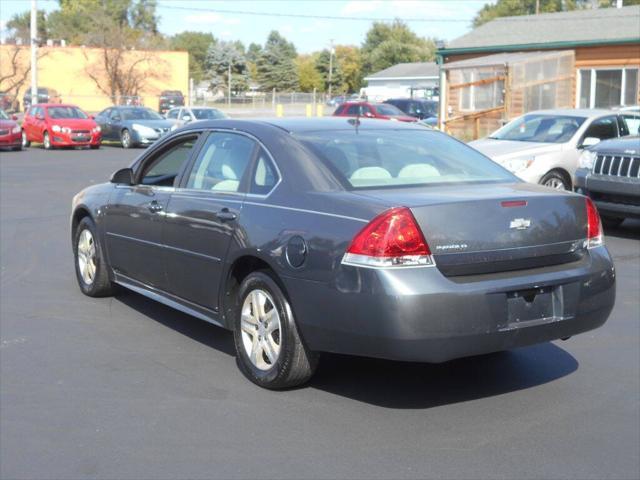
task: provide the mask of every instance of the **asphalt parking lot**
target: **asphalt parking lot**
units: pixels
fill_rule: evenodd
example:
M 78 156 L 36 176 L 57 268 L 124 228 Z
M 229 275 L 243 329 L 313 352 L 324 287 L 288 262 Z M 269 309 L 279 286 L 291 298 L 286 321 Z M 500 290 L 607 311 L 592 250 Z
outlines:
M 85 185 L 105 181 L 114 170 L 128 164 L 139 152 L 104 146 L 100 151 L 44 151 L 37 147 L 21 152 L 0 152 L 0 479 L 173 478 L 629 478 L 640 478 L 640 222 L 627 222 L 607 235 L 607 244 L 614 257 L 618 275 L 617 303 L 611 318 L 601 329 L 564 341 L 437 365 L 408 364 L 325 354 L 315 377 L 306 388 L 275 393 L 253 386 L 236 368 L 231 334 L 130 292 L 113 298 L 93 299 L 83 296 L 76 285 L 68 228 L 71 197 Z

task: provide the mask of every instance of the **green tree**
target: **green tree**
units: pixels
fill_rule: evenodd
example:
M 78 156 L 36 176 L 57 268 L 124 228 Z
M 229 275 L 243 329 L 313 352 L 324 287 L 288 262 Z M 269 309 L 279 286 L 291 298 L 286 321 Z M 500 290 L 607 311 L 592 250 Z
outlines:
M 30 44 L 30 11 L 26 11 L 22 13 L 13 15 L 6 25 L 6 28 L 10 31 L 9 40 L 13 42 L 17 40 L 21 41 L 25 45 Z M 38 34 L 38 39 L 42 42 L 49 38 L 47 25 L 47 21 L 45 13 L 43 10 L 38 10 L 37 16 Z
M 339 45 L 335 47 L 335 56 L 341 68 L 343 76 L 343 82 L 342 91 L 355 92 L 359 92 L 362 84 L 362 59 L 360 50 L 357 46 L 343 45 Z
M 211 45 L 216 43 L 215 37 L 210 33 L 190 31 L 185 31 L 171 37 L 169 42 L 170 48 L 177 50 L 186 50 L 189 55 L 189 76 L 197 83 L 203 80 L 207 69 L 206 64 L 207 53 Z
M 229 72 L 229 66 L 231 66 L 231 85 L 232 91 L 236 93 L 248 90 L 249 86 L 248 83 L 249 79 L 246 59 L 244 53 L 235 42 L 229 42 L 221 41 L 211 44 L 208 50 L 205 62 L 207 69 L 207 78 L 210 82 L 210 87 L 213 91 L 228 88 Z
M 417 36 L 402 20 L 397 19 L 391 23 L 374 22 L 367 34 L 361 50 L 363 62 L 363 72 L 364 76 L 400 63 L 405 63 L 431 61 L 435 58 L 435 41 Z
M 313 90 L 322 91 L 324 87 L 324 82 L 322 77 L 316 68 L 317 53 L 310 55 L 300 55 L 297 57 L 295 62 L 299 79 L 299 87 L 302 92 L 312 92 Z
M 330 51 L 326 49 L 320 52 L 317 56 L 316 63 L 316 69 L 319 73 L 323 82 L 323 90 L 328 93 L 329 89 L 329 76 L 330 66 L 331 66 L 331 89 L 332 93 L 343 93 L 345 89 L 343 85 L 343 73 L 340 64 L 337 60 L 335 55 L 333 55 L 332 66 L 330 63 Z
M 262 89 L 270 90 L 274 88 L 280 91 L 293 91 L 299 88 L 298 74 L 295 63 L 296 51 L 294 45 L 289 42 L 276 31 L 271 31 L 264 48 L 261 52 L 257 61 L 257 79 Z

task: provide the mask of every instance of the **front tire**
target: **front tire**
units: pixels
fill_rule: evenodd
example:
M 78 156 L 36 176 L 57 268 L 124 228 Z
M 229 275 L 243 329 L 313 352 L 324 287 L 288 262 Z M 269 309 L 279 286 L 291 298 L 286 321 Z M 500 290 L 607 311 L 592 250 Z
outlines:
M 239 368 L 248 379 L 259 386 L 270 389 L 280 389 L 298 386 L 308 381 L 316 370 L 318 355 L 307 348 L 300 337 L 290 305 L 286 297 L 271 275 L 262 270 L 246 276 L 240 287 L 234 321 L 234 338 Z
M 132 147 L 132 141 L 131 134 L 128 129 L 123 129 L 125 130 L 122 130 L 120 138 L 122 147 L 125 149 L 128 149 Z
M 567 181 L 567 179 L 560 172 L 556 171 L 551 171 L 544 175 L 540 181 L 540 184 L 547 187 L 558 190 L 571 190 L 571 185 Z
M 104 254 L 100 243 L 98 239 L 96 226 L 90 217 L 84 217 L 79 223 L 74 233 L 73 240 L 73 247 L 75 263 L 75 269 L 78 283 L 81 290 L 84 294 L 93 297 L 111 296 L 115 290 L 114 284 L 110 281 L 108 273 L 108 267 L 104 259 Z

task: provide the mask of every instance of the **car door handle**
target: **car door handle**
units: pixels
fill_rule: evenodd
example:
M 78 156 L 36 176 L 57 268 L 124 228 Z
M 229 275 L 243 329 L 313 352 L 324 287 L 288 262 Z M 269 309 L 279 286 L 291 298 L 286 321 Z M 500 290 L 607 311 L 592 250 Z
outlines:
M 153 200 L 153 201 L 149 203 L 147 207 L 150 212 L 155 213 L 161 212 L 163 210 L 163 206 L 155 200 Z
M 238 215 L 230 211 L 226 208 L 225 208 L 215 214 L 218 219 L 222 221 L 231 221 L 236 219 Z

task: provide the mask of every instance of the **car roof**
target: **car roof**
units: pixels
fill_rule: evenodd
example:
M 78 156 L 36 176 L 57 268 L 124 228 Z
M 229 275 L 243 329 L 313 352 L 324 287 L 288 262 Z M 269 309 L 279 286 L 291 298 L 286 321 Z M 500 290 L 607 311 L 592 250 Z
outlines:
M 585 117 L 590 118 L 602 116 L 607 115 L 614 115 L 617 113 L 610 110 L 604 109 L 572 109 L 568 108 L 566 109 L 552 109 L 531 111 L 526 113 L 527 115 L 534 114 L 553 115 L 564 116 Z
M 39 103 L 32 106 L 35 106 L 48 108 L 55 107 L 65 107 L 80 108 L 76 105 L 71 104 L 55 103 Z
M 191 124 L 193 129 L 223 128 L 240 129 L 247 127 L 269 125 L 291 133 L 319 131 L 354 130 L 355 118 L 334 116 L 321 118 L 293 117 L 283 118 L 233 119 L 205 120 Z M 358 126 L 359 130 L 425 130 L 424 127 L 414 123 L 408 124 L 386 120 L 364 118 L 360 117 Z

